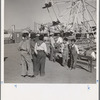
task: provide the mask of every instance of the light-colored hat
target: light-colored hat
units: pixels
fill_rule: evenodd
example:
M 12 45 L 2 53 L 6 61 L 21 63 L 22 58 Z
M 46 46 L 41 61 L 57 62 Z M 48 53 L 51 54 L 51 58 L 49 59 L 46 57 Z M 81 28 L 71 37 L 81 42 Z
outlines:
M 40 36 L 40 34 L 36 34 L 36 36 Z
M 50 33 L 50 35 L 54 35 L 54 33 Z
M 23 31 L 21 32 L 23 33 L 30 33 L 26 30 L 25 30 Z

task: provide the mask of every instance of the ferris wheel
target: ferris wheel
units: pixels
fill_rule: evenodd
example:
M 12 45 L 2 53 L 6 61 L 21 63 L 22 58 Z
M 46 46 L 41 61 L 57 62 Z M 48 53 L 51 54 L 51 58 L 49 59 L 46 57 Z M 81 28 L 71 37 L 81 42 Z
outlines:
M 45 2 L 45 6 L 42 8 L 44 9 L 46 8 L 52 21 L 53 25 L 57 25 L 56 26 L 60 24 L 61 25 L 60 23 L 64 23 L 65 27 L 66 27 L 66 31 L 72 30 L 73 31 L 77 31 L 75 32 L 79 31 L 81 32 L 82 31 L 86 31 L 91 32 L 91 28 L 92 26 L 96 26 L 96 0 L 68 0 L 70 1 L 66 0 L 66 1 L 61 0 L 55 1 L 57 0 L 48 0 L 48 1 L 46 0 Z M 52 8 L 56 18 L 56 21 L 53 21 L 52 15 L 50 13 L 50 9 Z

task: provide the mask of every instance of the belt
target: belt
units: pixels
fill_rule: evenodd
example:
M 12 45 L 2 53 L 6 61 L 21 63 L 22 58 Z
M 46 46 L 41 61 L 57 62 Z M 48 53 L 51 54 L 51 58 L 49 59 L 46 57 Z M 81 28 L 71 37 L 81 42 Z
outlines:
M 20 49 L 20 51 L 26 51 L 28 50 Z
M 36 50 L 39 51 L 45 51 L 43 50 Z

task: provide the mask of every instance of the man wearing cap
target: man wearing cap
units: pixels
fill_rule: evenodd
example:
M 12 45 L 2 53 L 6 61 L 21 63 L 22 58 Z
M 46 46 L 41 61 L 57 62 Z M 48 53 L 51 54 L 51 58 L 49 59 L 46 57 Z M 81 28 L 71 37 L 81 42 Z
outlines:
M 31 58 L 33 57 L 31 57 L 31 53 L 30 44 L 29 35 L 28 31 L 24 31 L 22 35 L 23 39 L 19 44 L 18 51 L 19 49 L 21 57 L 21 61 L 22 71 L 21 76 L 26 77 L 24 76 L 33 77 L 34 75 L 33 70 L 33 66 Z
M 50 33 L 50 59 L 51 61 L 55 61 L 55 43 L 54 36 L 53 38 L 54 33 Z

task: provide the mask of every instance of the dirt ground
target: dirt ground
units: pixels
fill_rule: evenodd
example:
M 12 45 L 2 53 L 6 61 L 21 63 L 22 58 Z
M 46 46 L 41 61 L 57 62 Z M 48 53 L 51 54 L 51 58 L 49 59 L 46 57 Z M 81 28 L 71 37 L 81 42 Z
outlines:
M 93 68 L 91 73 L 80 67 L 78 67 L 74 70 L 75 69 L 71 70 L 66 68 L 67 67 L 62 67 L 58 62 L 54 62 L 56 63 L 49 61 L 48 57 L 46 60 L 45 73 L 46 73 L 45 76 L 42 77 L 38 75 L 38 76 L 34 78 L 24 77 L 26 78 L 21 77 L 21 73 L 20 58 L 19 51 L 18 53 L 17 46 L 19 44 L 5 44 L 4 47 L 4 55 L 5 59 L 4 64 L 4 82 L 7 83 L 65 83 L 63 84 L 72 83 L 96 83 L 96 69 Z M 87 69 L 89 68 L 85 65 L 83 65 L 81 66 Z

